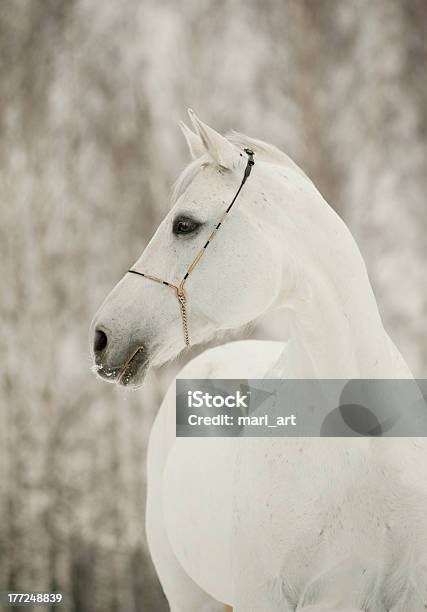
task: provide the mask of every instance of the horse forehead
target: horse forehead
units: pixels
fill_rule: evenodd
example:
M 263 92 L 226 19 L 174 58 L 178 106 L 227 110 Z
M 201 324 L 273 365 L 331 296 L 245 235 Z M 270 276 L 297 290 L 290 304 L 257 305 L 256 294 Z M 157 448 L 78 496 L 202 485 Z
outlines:
M 223 171 L 212 166 L 204 168 L 195 177 L 178 199 L 174 208 L 178 209 L 183 207 L 196 210 L 200 209 L 202 212 L 208 205 L 210 209 L 216 205 L 222 206 L 227 203 L 230 198 L 238 187 L 238 178 L 228 171 Z

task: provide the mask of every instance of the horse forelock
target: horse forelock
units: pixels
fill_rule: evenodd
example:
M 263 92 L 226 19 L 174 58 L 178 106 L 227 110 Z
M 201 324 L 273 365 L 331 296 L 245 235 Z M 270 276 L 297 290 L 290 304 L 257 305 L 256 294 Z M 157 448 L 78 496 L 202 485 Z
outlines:
M 249 137 L 236 131 L 232 131 L 226 134 L 226 138 L 239 149 L 249 148 L 255 152 L 255 160 L 263 161 L 290 168 L 298 173 L 308 179 L 307 175 L 303 171 L 290 157 L 275 146 L 266 142 Z M 171 206 L 175 204 L 179 198 L 188 188 L 202 168 L 215 163 L 210 156 L 206 154 L 188 164 L 181 173 L 172 188 L 170 200 Z

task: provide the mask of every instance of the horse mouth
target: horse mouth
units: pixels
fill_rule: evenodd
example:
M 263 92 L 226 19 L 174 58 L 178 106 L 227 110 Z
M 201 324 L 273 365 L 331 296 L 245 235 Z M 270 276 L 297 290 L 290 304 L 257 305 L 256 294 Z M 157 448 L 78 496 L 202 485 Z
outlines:
M 139 347 L 130 356 L 123 366 L 110 367 L 100 363 L 95 364 L 92 369 L 98 377 L 105 381 L 131 388 L 136 388 L 142 385 L 149 366 L 149 361 L 143 347 Z
M 148 360 L 143 347 L 139 347 L 128 360 L 122 369 L 117 379 L 117 383 L 123 386 L 136 388 L 141 385 L 145 377 L 146 372 L 148 368 Z

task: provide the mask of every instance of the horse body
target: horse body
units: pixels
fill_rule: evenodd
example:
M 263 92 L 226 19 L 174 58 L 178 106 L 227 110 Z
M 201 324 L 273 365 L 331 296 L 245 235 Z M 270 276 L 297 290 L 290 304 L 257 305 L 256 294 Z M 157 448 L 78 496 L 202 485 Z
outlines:
M 231 560 L 233 509 L 234 466 L 240 440 L 227 438 L 195 439 L 175 439 L 175 385 L 172 384 L 159 411 L 151 432 L 148 453 L 147 535 L 155 564 L 162 579 L 166 593 L 180 591 L 180 572 L 164 571 L 165 559 L 175 559 L 176 551 L 182 547 L 190 554 L 181 556 L 181 567 L 205 591 L 218 601 L 232 603 L 234 599 Z M 273 342 L 247 341 L 227 344 L 223 350 L 215 349 L 206 352 L 182 370 L 179 377 L 204 378 L 213 374 L 221 378 L 248 377 L 262 377 L 268 367 L 275 363 L 283 351 L 283 343 Z M 192 610 L 191 602 L 194 597 L 198 606 L 198 593 L 185 589 L 175 597 L 176 612 L 182 609 Z M 187 491 L 190 495 L 175 495 L 180 489 Z M 185 526 L 181 523 L 183 515 L 187 517 Z M 251 358 L 242 360 L 243 355 L 248 355 L 248 350 Z M 192 540 L 185 543 L 190 531 Z
M 424 553 L 426 494 L 423 475 L 427 460 L 425 442 L 401 439 L 175 439 L 174 385 L 167 394 L 152 430 L 149 452 L 147 531 L 152 555 L 173 612 L 217 612 L 221 602 L 234 605 L 235 612 L 271 612 L 301 609 L 325 610 L 420 611 L 427 602 Z M 191 115 L 198 134 L 185 133 L 195 160 L 179 180 L 174 193 L 174 206 L 133 269 L 176 284 L 196 257 L 199 263 L 186 282 L 190 339 L 194 344 L 245 326 L 277 311 L 286 314 L 286 327 L 277 331 L 282 343 L 238 342 L 205 353 L 189 364 L 180 375 L 186 378 L 411 378 L 410 371 L 384 329 L 361 254 L 345 224 L 327 204 L 309 180 L 282 152 L 264 143 L 236 135 L 226 139 Z M 183 339 L 177 304 L 169 289 L 134 274 L 126 275 L 106 300 L 94 319 L 96 372 L 111 382 L 139 385 L 148 366 L 160 364 L 183 350 Z M 254 151 L 255 166 L 235 206 L 202 259 L 197 256 L 241 182 L 247 147 Z
M 418 573 L 426 582 L 427 572 L 423 574 L 427 528 L 423 512 L 427 505 L 427 484 L 423 473 L 427 458 L 427 447 L 423 440 L 402 439 L 291 439 L 175 439 L 175 414 L 174 391 L 172 386 L 158 415 L 150 440 L 149 463 L 147 531 L 154 560 L 173 611 L 203 609 L 199 604 L 199 587 L 217 601 L 230 603 L 239 611 L 267 612 L 303 609 L 314 602 L 322 610 L 422 611 L 427 594 L 415 577 Z M 206 352 L 181 371 L 182 378 L 263 378 L 284 349 L 281 344 L 244 341 L 230 344 Z M 170 438 L 161 457 L 155 451 L 164 443 L 166 430 Z M 165 558 L 173 559 L 177 567 L 164 567 Z M 177 571 L 185 576 L 193 581 L 183 583 Z M 159 530 L 160 524 L 163 538 L 153 537 Z M 206 606 L 217 605 L 206 598 Z

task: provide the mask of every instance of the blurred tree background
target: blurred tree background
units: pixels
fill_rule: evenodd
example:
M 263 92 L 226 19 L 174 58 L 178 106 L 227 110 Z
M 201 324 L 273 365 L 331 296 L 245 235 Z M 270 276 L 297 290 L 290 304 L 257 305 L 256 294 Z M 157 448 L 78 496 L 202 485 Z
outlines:
M 144 530 L 145 450 L 151 422 L 162 397 L 168 373 L 152 376 L 144 390 L 131 394 L 96 380 L 89 368 L 88 323 L 104 297 L 138 256 L 167 210 L 170 185 L 187 160 L 185 145 L 175 125 L 189 105 L 218 130 L 235 129 L 276 144 L 292 156 L 309 174 L 331 205 L 344 217 L 361 246 L 387 327 L 418 377 L 427 373 L 427 230 L 427 4 L 425 0 L 186 0 L 126 0 L 107 2 L 92 0 L 3 0 L 0 5 L 0 264 L 2 278 L 0 356 L 0 589 L 58 589 L 65 594 L 64 612 L 163 611 L 167 608 L 147 554 Z

